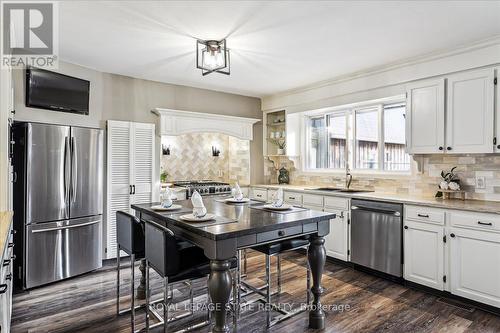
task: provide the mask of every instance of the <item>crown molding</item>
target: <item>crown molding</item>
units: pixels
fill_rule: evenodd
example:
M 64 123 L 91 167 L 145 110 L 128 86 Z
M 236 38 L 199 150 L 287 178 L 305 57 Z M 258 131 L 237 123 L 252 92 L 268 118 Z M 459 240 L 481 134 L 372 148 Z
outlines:
M 477 41 L 473 43 L 463 44 L 457 47 L 444 49 L 409 58 L 386 64 L 369 68 L 330 79 L 322 81 L 296 88 L 283 91 L 283 92 L 263 96 L 262 99 L 271 98 L 282 98 L 287 96 L 305 92 L 356 79 L 386 72 L 404 67 L 416 65 L 431 61 L 462 54 L 500 44 L 500 35 L 496 35 L 491 37 Z

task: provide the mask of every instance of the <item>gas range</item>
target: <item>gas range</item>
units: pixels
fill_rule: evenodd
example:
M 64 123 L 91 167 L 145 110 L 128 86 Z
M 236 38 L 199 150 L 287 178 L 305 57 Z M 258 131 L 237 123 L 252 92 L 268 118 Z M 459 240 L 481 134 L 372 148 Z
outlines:
M 175 186 L 183 187 L 187 189 L 187 198 L 190 198 L 195 190 L 199 192 L 202 196 L 215 195 L 222 195 L 226 194 L 226 195 L 231 193 L 231 188 L 228 183 L 218 182 L 210 180 L 201 180 L 197 181 L 174 181 L 173 184 Z

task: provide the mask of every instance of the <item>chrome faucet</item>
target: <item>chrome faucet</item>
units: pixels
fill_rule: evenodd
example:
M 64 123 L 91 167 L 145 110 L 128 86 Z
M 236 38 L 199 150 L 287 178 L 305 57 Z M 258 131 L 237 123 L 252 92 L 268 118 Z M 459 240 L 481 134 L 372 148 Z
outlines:
M 346 170 L 345 187 L 347 189 L 349 189 L 352 181 L 352 173 L 351 175 L 350 170 L 348 165 L 346 162 Z

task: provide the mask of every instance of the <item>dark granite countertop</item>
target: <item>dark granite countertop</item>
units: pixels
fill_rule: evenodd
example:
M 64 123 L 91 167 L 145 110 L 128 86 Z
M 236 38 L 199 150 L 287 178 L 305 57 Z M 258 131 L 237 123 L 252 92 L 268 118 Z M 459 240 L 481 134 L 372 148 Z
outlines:
M 163 212 L 157 212 L 151 209 L 151 207 L 160 203 L 134 204 L 131 207 L 136 210 L 147 214 L 165 223 L 171 223 L 205 237 L 216 240 L 220 240 L 262 232 L 280 229 L 310 223 L 314 223 L 336 217 L 336 214 L 313 210 L 303 210 L 286 214 L 259 209 L 250 208 L 249 204 L 229 204 L 219 201 L 215 198 L 204 198 L 204 203 L 208 212 L 222 217 L 237 220 L 233 223 L 225 223 L 211 226 L 199 227 L 192 223 L 188 223 L 178 220 L 179 216 L 187 213 Z M 191 200 L 184 200 L 175 202 L 186 208 L 192 209 Z

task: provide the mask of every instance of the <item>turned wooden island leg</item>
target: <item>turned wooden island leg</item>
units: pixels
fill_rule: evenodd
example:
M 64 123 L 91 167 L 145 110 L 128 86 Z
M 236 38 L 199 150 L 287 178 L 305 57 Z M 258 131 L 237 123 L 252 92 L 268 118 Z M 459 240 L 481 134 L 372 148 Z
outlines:
M 321 285 L 321 281 L 326 260 L 326 252 L 324 246 L 325 239 L 322 236 L 314 235 L 311 238 L 308 253 L 308 259 L 311 271 L 313 285 L 312 283 L 311 291 L 313 295 L 313 300 L 309 314 L 309 328 L 316 329 L 324 329 L 325 325 L 325 316 L 320 299 L 321 295 L 324 290 Z

